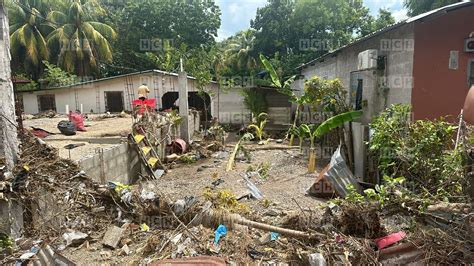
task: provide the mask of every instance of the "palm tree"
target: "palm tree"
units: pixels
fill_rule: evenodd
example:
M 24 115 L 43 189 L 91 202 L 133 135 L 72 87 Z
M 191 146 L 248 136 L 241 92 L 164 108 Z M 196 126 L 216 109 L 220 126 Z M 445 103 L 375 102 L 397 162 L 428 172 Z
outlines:
M 53 11 L 48 14 L 48 20 L 52 21 L 54 25 L 54 30 L 48 35 L 47 40 L 49 47 L 58 49 L 57 64 L 65 70 L 76 74 L 80 76 L 92 75 L 96 76 L 98 72 L 98 64 L 100 60 L 112 61 L 112 51 L 109 41 L 116 37 L 116 33 L 114 29 L 106 24 L 94 21 L 90 15 L 94 12 L 91 7 L 97 8 L 97 3 L 93 0 L 70 0 L 68 6 L 64 12 L 60 11 Z
M 10 42 L 14 65 L 22 66 L 25 71 L 32 76 L 33 79 L 37 80 L 42 72 L 42 60 L 48 60 L 49 54 L 45 34 L 49 31 L 44 18 L 47 11 L 47 2 L 39 0 L 18 0 L 18 3 L 8 3 L 9 18 Z
M 245 69 L 250 70 L 256 67 L 257 63 L 256 59 L 252 56 L 252 52 L 254 48 L 255 40 L 255 31 L 250 29 L 245 31 L 240 32 L 232 39 L 227 48 L 225 52 L 227 58 L 230 63 L 235 63 L 239 69 Z

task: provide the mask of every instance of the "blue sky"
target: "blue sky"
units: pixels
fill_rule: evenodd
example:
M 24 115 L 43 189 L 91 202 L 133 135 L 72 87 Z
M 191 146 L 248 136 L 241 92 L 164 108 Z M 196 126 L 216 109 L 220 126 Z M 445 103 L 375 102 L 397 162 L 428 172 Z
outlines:
M 216 0 L 216 3 L 220 6 L 222 14 L 221 17 L 221 27 L 218 32 L 218 40 L 224 39 L 243 29 L 249 28 L 251 19 L 255 18 L 257 8 L 265 6 L 267 0 Z M 406 18 L 406 11 L 403 7 L 403 0 L 364 0 L 364 4 L 368 7 L 373 15 L 377 14 L 379 8 L 386 8 L 390 10 L 396 19 L 397 21 Z

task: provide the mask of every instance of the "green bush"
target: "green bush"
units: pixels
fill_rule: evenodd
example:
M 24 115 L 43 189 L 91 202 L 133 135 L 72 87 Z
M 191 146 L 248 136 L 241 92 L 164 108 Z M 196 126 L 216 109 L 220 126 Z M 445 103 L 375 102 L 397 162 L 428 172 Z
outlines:
M 371 127 L 374 131 L 369 144 L 369 150 L 377 160 L 378 168 L 382 175 L 393 177 L 402 176 L 406 178 L 406 183 L 412 191 L 425 193 L 444 197 L 461 192 L 464 180 L 463 159 L 461 152 L 453 149 L 453 137 L 457 128 L 442 119 L 432 121 L 426 120 L 410 121 L 411 110 L 410 106 L 397 104 L 392 106 L 373 119 Z

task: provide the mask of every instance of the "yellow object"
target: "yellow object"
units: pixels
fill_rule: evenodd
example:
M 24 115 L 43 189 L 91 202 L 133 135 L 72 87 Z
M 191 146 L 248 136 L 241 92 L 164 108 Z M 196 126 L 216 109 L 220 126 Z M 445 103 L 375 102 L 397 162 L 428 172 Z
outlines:
M 29 166 L 25 165 L 22 167 L 27 171 L 29 171 Z
M 152 167 L 158 162 L 158 158 L 152 157 L 148 159 L 148 164 Z
M 151 151 L 151 147 L 146 146 L 142 148 L 142 150 L 144 154 L 145 155 L 146 155 Z
M 136 143 L 140 143 L 145 137 L 144 135 L 138 134 L 136 135 L 134 135 L 134 139 Z
M 140 225 L 141 231 L 148 232 L 150 228 L 149 227 L 146 223 L 144 223 Z

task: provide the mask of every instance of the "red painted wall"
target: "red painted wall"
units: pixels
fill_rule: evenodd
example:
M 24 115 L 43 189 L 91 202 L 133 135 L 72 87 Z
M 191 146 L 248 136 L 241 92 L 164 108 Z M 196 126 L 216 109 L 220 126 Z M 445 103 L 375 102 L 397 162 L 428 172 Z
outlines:
M 433 119 L 442 116 L 449 116 L 448 121 L 455 121 L 463 105 L 465 97 L 468 91 L 467 79 L 468 59 L 474 59 L 474 53 L 468 53 L 464 52 L 464 41 L 474 29 L 474 6 L 452 11 L 436 18 L 429 18 L 425 21 L 415 22 L 415 43 L 413 73 L 413 77 L 414 87 L 412 91 L 412 104 L 415 119 Z M 449 59 L 451 50 L 459 51 L 459 65 L 457 70 L 453 70 L 449 69 Z

